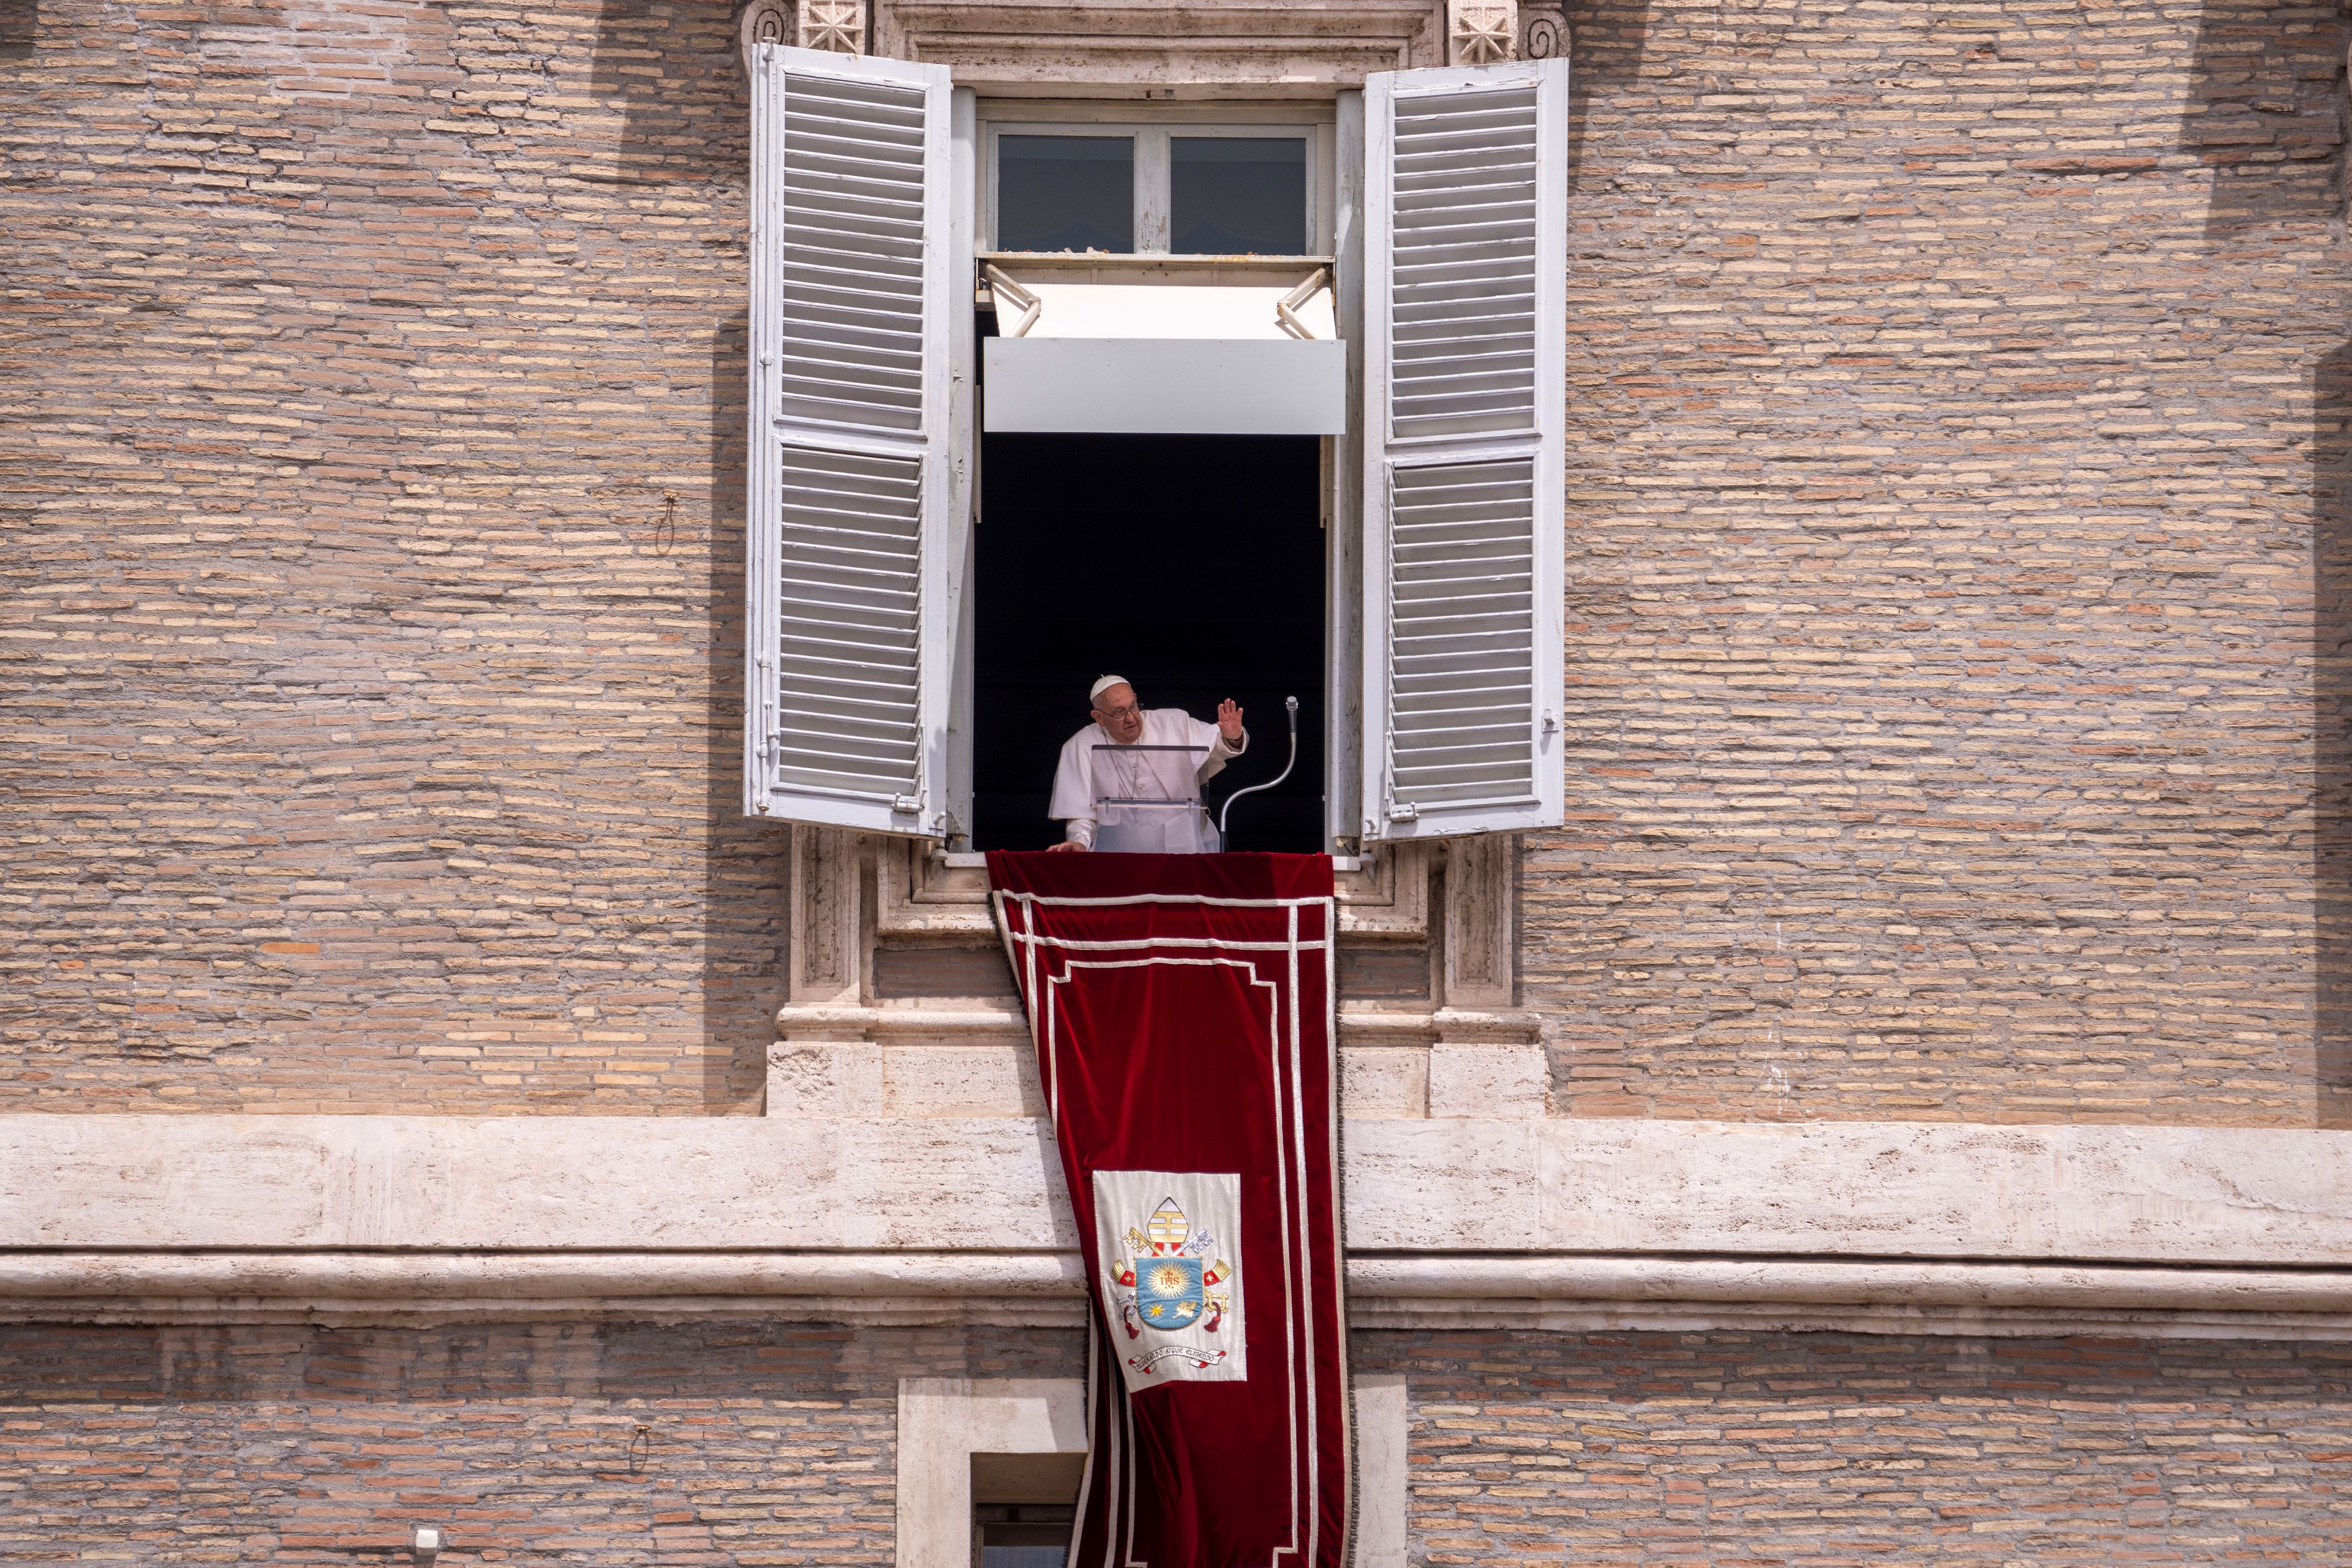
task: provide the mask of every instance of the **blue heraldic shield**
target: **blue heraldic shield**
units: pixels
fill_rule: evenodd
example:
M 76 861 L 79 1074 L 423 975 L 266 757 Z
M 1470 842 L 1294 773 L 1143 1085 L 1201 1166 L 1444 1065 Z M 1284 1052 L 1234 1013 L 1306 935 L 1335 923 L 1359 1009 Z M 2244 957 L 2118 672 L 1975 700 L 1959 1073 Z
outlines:
M 1163 1330 L 1178 1330 L 1191 1326 L 1204 1310 L 1203 1260 L 1198 1258 L 1160 1257 L 1136 1259 L 1136 1306 L 1143 1326 Z

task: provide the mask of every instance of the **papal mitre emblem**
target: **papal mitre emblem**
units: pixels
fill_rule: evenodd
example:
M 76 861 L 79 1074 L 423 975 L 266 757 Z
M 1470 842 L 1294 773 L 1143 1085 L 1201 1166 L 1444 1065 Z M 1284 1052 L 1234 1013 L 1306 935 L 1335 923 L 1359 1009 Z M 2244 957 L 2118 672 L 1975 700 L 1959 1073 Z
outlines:
M 1190 1223 L 1173 1198 L 1164 1200 L 1150 1217 L 1146 1228 L 1154 1255 L 1170 1255 L 1181 1251 L 1190 1233 Z

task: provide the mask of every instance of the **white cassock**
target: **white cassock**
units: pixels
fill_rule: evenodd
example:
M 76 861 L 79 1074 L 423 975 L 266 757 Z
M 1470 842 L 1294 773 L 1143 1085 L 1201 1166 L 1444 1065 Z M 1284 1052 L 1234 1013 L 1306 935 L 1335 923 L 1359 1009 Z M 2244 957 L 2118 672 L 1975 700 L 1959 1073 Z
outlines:
M 1248 733 L 1228 742 L 1214 723 L 1199 721 L 1180 708 L 1145 710 L 1142 733 L 1133 747 L 1118 745 L 1097 723 L 1088 723 L 1061 749 L 1049 806 L 1049 817 L 1066 820 L 1067 840 L 1093 847 L 1100 831 L 1110 839 L 1103 847 L 1181 853 L 1200 851 L 1200 788 L 1231 759 L 1245 752 Z M 1150 751 L 1150 746 L 1180 747 L 1183 750 Z M 1139 802 L 1124 806 L 1101 803 Z

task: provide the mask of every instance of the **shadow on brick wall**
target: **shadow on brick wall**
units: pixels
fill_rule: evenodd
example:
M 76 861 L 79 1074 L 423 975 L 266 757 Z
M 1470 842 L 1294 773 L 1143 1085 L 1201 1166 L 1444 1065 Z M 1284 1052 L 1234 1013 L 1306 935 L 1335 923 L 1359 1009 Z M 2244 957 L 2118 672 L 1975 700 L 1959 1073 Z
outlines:
M 2208 0 L 2201 16 L 2194 53 L 2189 99 L 2180 132 L 2180 149 L 2200 158 L 2215 174 L 2206 234 L 2210 239 L 2279 222 L 2326 221 L 2340 211 L 2346 195 L 2343 154 L 2347 131 L 2343 87 L 2348 25 L 2334 5 L 2279 5 L 2276 0 Z
M 603 0 L 598 15 L 591 85 L 597 100 L 622 112 L 618 175 L 604 177 L 625 184 L 743 183 L 748 166 L 748 106 L 731 6 L 683 0 Z
M 2352 1128 L 2352 342 L 2320 360 L 2315 377 L 2314 474 L 2315 814 L 2315 901 L 2317 1038 L 2315 1067 L 2319 1125 Z
M 788 830 L 744 816 L 741 801 L 748 321 L 740 312 L 720 323 L 713 335 L 710 356 L 708 531 L 710 580 L 706 602 L 707 713 L 704 729 L 706 752 L 703 1017 L 704 1100 L 711 1109 L 756 1107 L 764 1087 L 767 1047 L 775 1037 L 774 1014 L 783 1003 L 788 937 Z
M 1649 0 L 1588 0 L 1567 7 L 1571 75 L 1569 166 L 1570 192 L 1583 189 L 1587 113 L 1593 101 L 1612 102 L 1639 79 L 1651 18 Z
M 33 54 L 39 30 L 39 0 L 0 0 L 0 61 L 25 59 Z

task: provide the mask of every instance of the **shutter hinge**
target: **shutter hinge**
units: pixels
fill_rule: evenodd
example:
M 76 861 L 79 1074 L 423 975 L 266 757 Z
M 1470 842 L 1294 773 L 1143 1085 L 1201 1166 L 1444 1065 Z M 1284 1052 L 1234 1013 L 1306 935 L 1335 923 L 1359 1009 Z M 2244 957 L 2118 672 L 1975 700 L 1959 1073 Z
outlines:
M 922 805 L 921 797 L 903 795 L 894 797 L 892 804 L 893 812 L 897 814 L 919 814 Z
M 1412 822 L 1418 820 L 1418 810 L 1416 805 L 1411 804 L 1391 805 L 1388 807 L 1387 816 L 1391 822 Z
M 1548 736 L 1557 732 L 1559 724 L 1552 713 L 1546 711 L 1542 717 L 1541 732 Z

